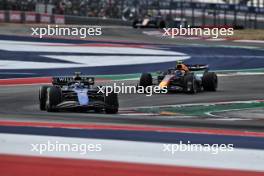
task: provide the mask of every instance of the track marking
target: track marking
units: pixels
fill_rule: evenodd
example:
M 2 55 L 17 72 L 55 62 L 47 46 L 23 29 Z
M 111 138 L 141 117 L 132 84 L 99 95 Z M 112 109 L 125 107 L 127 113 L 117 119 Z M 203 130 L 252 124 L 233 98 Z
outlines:
M 17 52 L 25 52 L 36 53 L 40 52 L 44 53 L 38 57 L 44 57 L 41 62 L 35 61 L 7 60 L 9 59 L 5 57 L 5 60 L 0 60 L 0 69 L 29 69 L 36 70 L 34 69 L 65 68 L 96 67 L 103 66 L 130 65 L 147 64 L 158 63 L 171 62 L 179 60 L 185 60 L 190 58 L 189 56 L 183 53 L 175 51 L 170 51 L 151 48 L 140 45 L 109 44 L 95 44 L 91 43 L 85 44 L 74 44 L 56 43 L 34 42 L 8 41 L 4 40 L 0 40 L 0 48 L 1 50 Z M 45 62 L 45 57 L 58 60 L 67 61 L 63 63 L 53 62 Z M 117 57 L 118 54 L 126 54 L 129 56 Z M 80 56 L 79 53 L 86 54 L 90 54 L 85 56 Z M 95 54 L 106 54 L 99 56 Z M 65 53 L 63 54 L 57 54 L 55 53 Z M 64 56 L 68 53 L 72 54 Z
M 42 127 L 55 128 L 86 129 L 95 129 L 108 130 L 112 130 L 139 131 L 147 131 L 168 132 L 185 133 L 204 134 L 225 135 L 238 136 L 259 137 L 264 137 L 264 132 L 256 132 L 246 131 L 230 130 L 214 129 L 204 128 L 200 129 L 190 128 L 175 128 L 151 126 L 139 125 L 110 125 L 88 124 L 77 124 L 79 123 L 73 124 L 62 123 L 40 122 L 27 122 L 9 121 L 5 121 L 1 120 L 0 122 L 0 126 L 7 126 L 28 127 Z
M 223 175 L 228 176 L 262 176 L 263 172 L 244 171 L 223 169 L 214 169 L 191 167 L 169 166 L 160 165 L 142 164 L 131 163 L 117 162 L 106 161 L 90 160 L 66 159 L 55 158 L 39 157 L 20 156 L 6 155 L 0 155 L 0 161 L 1 165 L 0 172 L 4 175 L 18 175 L 22 176 L 35 175 L 42 176 L 53 175 L 60 176 L 71 175 L 80 176 L 89 175 L 112 176 L 161 176 L 159 175 L 174 176 L 178 175 L 181 176 L 223 176 Z
M 264 43 L 264 40 L 233 40 L 233 42 L 237 42 L 248 43 Z
M 250 149 L 234 148 L 234 150 L 229 152 L 219 152 L 217 155 L 205 150 L 199 151 L 176 151 L 173 155 L 169 152 L 163 152 L 163 143 L 130 141 L 126 141 L 103 139 L 77 138 L 67 137 L 45 136 L 10 134 L 0 134 L 0 139 L 1 146 L 0 153 L 2 154 L 35 156 L 40 157 L 52 157 L 76 159 L 107 161 L 148 164 L 152 164 L 174 166 L 198 167 L 220 169 L 233 169 L 243 171 L 259 171 L 264 172 L 263 164 L 264 154 L 263 150 Z M 42 154 L 31 150 L 31 144 L 45 144 L 49 141 L 52 143 L 69 144 L 101 144 L 102 148 L 101 152 L 89 152 L 84 155 L 74 151 L 58 151 L 56 150 L 43 152 Z M 242 162 L 240 161 L 247 158 L 247 162 Z M 194 155 L 196 159 L 193 159 Z
M 219 102 L 203 103 L 191 103 L 185 104 L 173 105 L 169 105 L 153 106 L 143 106 L 139 108 L 148 108 L 163 107 L 180 107 L 193 106 L 197 106 L 204 105 L 202 106 L 217 105 L 228 104 L 243 103 L 252 103 L 263 102 L 264 100 L 249 100 L 245 101 L 227 101 Z M 135 108 L 137 108 L 136 106 Z
M 230 118 L 223 116 L 219 115 L 215 115 L 212 113 L 224 112 L 235 111 L 253 109 L 258 108 L 262 105 L 257 103 L 263 103 L 263 100 L 251 100 L 249 101 L 231 101 L 225 102 L 205 103 L 186 104 L 174 105 L 170 105 L 152 106 L 134 107 L 135 111 L 138 112 L 143 112 L 154 113 L 154 114 L 162 116 L 162 112 L 165 111 L 161 108 L 172 108 L 169 110 L 165 110 L 171 112 L 173 116 L 178 115 L 177 110 L 182 114 L 182 117 L 185 117 L 185 115 L 193 116 L 193 118 L 197 118 L 202 116 L 205 115 L 209 117 L 214 117 L 214 119 L 209 119 L 212 120 L 224 120 L 228 121 L 247 120 L 251 120 L 255 119 L 250 117 L 246 118 Z M 217 107 L 213 107 L 218 105 L 222 105 L 220 106 L 227 105 L 234 105 L 239 107 L 231 109 L 225 108 L 221 108 L 217 110 Z M 187 112 L 192 110 L 193 107 L 196 113 L 190 114 Z M 251 103 L 255 103 L 255 105 L 249 106 L 242 106 L 242 105 L 249 104 L 253 104 Z M 189 108 L 190 109 L 185 109 L 181 111 L 179 108 Z M 200 109 L 197 113 L 197 107 L 201 107 L 201 111 Z M 216 108 L 212 110 L 212 107 Z M 174 108 L 178 108 L 179 109 L 172 109 Z M 206 109 L 209 105 L 210 107 Z M 179 117 L 181 117 L 180 114 Z

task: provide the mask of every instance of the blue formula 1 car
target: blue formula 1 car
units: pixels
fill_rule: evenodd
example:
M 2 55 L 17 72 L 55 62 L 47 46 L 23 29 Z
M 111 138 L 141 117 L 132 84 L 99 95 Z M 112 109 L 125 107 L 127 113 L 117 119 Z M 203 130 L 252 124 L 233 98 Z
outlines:
M 49 112 L 53 112 L 65 110 L 83 111 L 87 111 L 92 110 L 98 113 L 103 112 L 110 114 L 114 114 L 118 112 L 119 105 L 118 98 L 117 94 L 111 93 L 106 96 L 106 94 L 99 91 L 99 87 L 94 86 L 95 81 L 94 77 L 84 76 L 80 76 L 80 73 L 75 73 L 75 76 L 52 77 L 52 86 L 41 86 L 39 90 L 39 102 L 40 110 L 44 111 L 45 109 Z

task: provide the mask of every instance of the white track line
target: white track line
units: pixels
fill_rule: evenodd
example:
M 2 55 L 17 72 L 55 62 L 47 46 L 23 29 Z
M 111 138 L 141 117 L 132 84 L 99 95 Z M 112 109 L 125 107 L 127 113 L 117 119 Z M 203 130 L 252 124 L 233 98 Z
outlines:
M 250 43 L 264 43 L 264 40 L 233 40 L 233 42 L 237 42 Z
M 164 152 L 164 147 L 162 143 L 139 142 L 112 140 L 90 139 L 63 137 L 40 136 L 32 135 L 1 134 L 0 135 L 0 154 L 25 155 L 31 156 L 52 157 L 84 159 L 89 159 L 113 161 L 150 164 L 173 165 L 180 166 L 199 167 L 243 170 L 264 171 L 263 163 L 264 157 L 264 150 L 240 149 L 235 148 L 234 151 L 225 152 L 221 152 L 217 154 L 213 154 L 205 151 L 185 152 L 176 151 L 173 156 L 170 152 Z M 103 150 L 99 152 L 89 152 L 88 154 L 84 155 L 71 151 L 57 152 L 47 152 L 41 155 L 37 152 L 31 152 L 31 144 L 46 144 L 48 140 L 52 143 L 69 144 L 101 144 Z

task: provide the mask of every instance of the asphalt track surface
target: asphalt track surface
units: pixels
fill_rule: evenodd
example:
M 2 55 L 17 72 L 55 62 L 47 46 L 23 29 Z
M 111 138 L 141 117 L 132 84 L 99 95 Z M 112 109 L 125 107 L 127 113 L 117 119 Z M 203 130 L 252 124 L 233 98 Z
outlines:
M 255 119 L 251 120 L 226 121 L 214 119 L 206 117 L 192 118 L 188 118 L 173 116 L 153 116 L 131 115 L 124 115 L 129 110 L 135 107 L 148 106 L 168 105 L 192 103 L 201 103 L 225 101 L 236 101 L 258 99 L 264 99 L 263 89 L 264 85 L 264 81 L 258 81 L 262 79 L 262 75 L 255 76 L 243 76 L 221 77 L 219 79 L 219 90 L 216 92 L 204 92 L 194 95 L 179 94 L 155 95 L 148 97 L 144 95 L 132 94 L 123 94 L 119 95 L 120 107 L 120 114 L 114 115 L 100 114 L 96 114 L 92 112 L 84 113 L 65 112 L 51 113 L 40 111 L 38 107 L 38 86 L 8 86 L 0 87 L 0 108 L 1 120 L 31 121 L 46 122 L 80 123 L 91 123 L 132 124 L 151 125 L 174 126 L 183 126 L 210 127 L 248 129 L 263 130 L 263 120 L 259 120 Z
M 205 92 L 194 95 L 177 94 L 159 95 L 154 95 L 150 97 L 146 97 L 145 95 L 119 95 L 120 107 L 120 114 L 114 115 L 87 113 L 78 113 L 66 112 L 53 113 L 41 112 L 38 108 L 38 86 L 4 86 L 0 87 L 0 120 L 30 121 L 52 122 L 73 123 L 99 123 L 122 124 L 158 125 L 159 126 L 191 126 L 200 127 L 223 128 L 243 129 L 263 131 L 264 121 L 253 119 L 249 121 L 245 121 L 241 120 L 235 121 L 211 119 L 206 117 L 192 118 L 186 118 L 169 116 L 169 117 L 164 116 L 122 115 L 128 110 L 134 107 L 149 106 L 168 105 L 198 103 L 202 103 L 228 101 L 257 100 L 264 99 L 264 86 L 263 75 L 252 75 L 248 76 L 239 76 L 219 77 L 219 90 L 216 92 Z M 138 31 L 131 33 L 124 30 L 119 31 L 116 29 L 114 30 L 109 30 L 107 36 L 98 40 L 116 40 L 128 42 L 145 42 L 159 44 L 173 44 L 187 45 L 200 44 L 208 46 L 213 46 L 217 47 L 218 45 L 233 46 L 240 46 L 244 48 L 245 44 L 226 42 L 217 42 L 197 41 L 193 42 L 184 40 L 161 40 L 157 38 L 143 35 Z M 263 44 L 246 44 L 249 46 L 258 47 L 263 49 Z

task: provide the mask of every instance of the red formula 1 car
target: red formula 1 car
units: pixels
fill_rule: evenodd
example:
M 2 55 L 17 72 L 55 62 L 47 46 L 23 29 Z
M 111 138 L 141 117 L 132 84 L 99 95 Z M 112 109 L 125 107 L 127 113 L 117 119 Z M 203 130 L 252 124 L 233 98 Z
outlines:
M 154 77 L 149 73 L 143 73 L 140 78 L 139 85 L 145 87 L 153 85 L 159 85 L 159 86 L 164 88 L 165 87 L 167 88 L 169 92 L 182 92 L 195 94 L 195 93 L 203 91 L 216 91 L 218 86 L 218 80 L 217 76 L 215 72 L 209 72 L 209 66 L 207 65 L 195 64 L 197 65 L 189 65 L 181 63 L 177 64 L 175 68 L 168 69 L 167 71 L 163 72 L 158 72 L 158 75 Z M 203 71 L 202 73 L 200 72 Z

